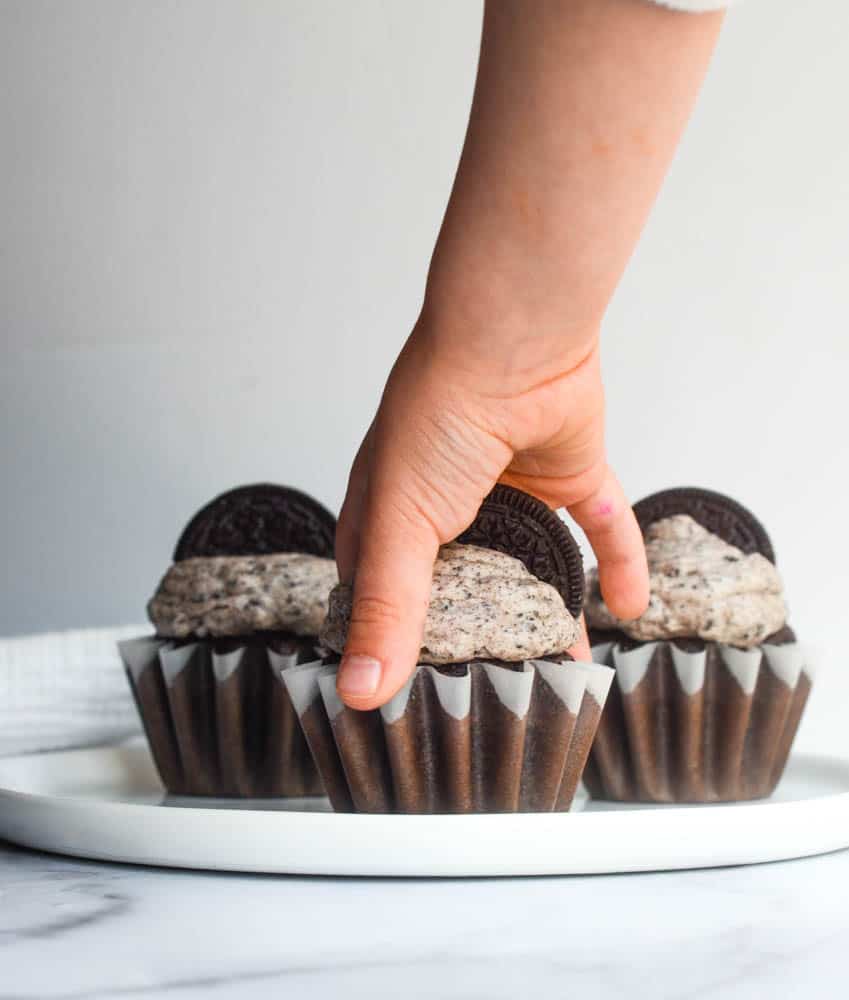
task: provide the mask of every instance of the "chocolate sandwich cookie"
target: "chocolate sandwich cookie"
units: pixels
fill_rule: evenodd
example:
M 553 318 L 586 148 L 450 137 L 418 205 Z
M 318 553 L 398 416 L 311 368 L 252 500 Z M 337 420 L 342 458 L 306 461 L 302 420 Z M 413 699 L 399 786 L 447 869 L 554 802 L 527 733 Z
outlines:
M 544 503 L 531 495 L 499 483 L 484 500 L 473 522 L 458 538 L 458 542 L 492 549 L 520 560 L 535 577 L 555 587 L 561 595 L 570 614 L 577 619 L 583 606 L 584 574 L 581 552 L 565 523 Z
M 232 489 L 215 498 L 193 516 L 179 538 L 174 554 L 174 562 L 200 557 L 260 555 L 293 552 L 329 558 L 333 558 L 336 518 L 314 499 L 296 489 L 268 483 L 261 483 Z
M 677 515 L 688 515 L 708 531 L 747 554 L 760 553 L 772 563 L 776 561 L 771 541 L 765 529 L 752 513 L 740 503 L 721 493 L 705 489 L 692 487 L 681 487 L 664 490 L 647 496 L 634 505 L 633 511 L 644 535 L 650 525 L 662 519 Z

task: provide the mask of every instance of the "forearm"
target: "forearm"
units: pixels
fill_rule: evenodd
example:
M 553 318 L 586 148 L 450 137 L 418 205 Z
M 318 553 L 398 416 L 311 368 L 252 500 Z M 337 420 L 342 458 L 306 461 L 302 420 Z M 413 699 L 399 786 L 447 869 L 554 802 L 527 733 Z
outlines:
M 429 275 L 425 310 L 449 354 L 461 343 L 464 356 L 503 357 L 503 375 L 515 370 L 520 350 L 523 371 L 572 349 L 579 355 L 593 335 L 634 247 L 686 123 L 713 50 L 723 16 L 721 12 L 695 15 L 672 11 L 640 0 L 491 0 L 486 5 L 478 78 L 465 146 Z
M 353 469 L 337 532 L 337 552 L 342 575 L 353 578 L 352 610 L 337 688 L 348 705 L 368 709 L 383 703 L 405 684 L 420 652 L 437 548 L 461 534 L 498 478 L 503 478 L 554 507 L 565 507 L 584 530 L 597 556 L 604 602 L 624 621 L 641 615 L 648 600 L 648 573 L 639 527 L 605 455 L 602 393 L 597 338 L 601 317 L 637 239 L 691 109 L 720 26 L 721 14 L 687 15 L 636 0 L 489 0 L 486 7 L 478 81 L 463 156 L 434 256 L 421 318 L 392 372 L 374 422 Z M 590 655 L 585 641 L 575 655 Z

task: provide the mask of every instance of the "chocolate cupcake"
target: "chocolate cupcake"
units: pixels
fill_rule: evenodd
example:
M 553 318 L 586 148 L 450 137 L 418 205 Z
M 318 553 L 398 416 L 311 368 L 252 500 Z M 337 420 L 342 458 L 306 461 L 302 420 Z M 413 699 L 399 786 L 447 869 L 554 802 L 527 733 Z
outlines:
M 171 794 L 250 797 L 309 796 L 324 794 L 321 782 L 281 676 L 287 670 L 322 655 L 316 636 L 327 609 L 327 595 L 338 580 L 333 555 L 335 518 L 317 502 L 295 490 L 266 483 L 234 489 L 216 498 L 191 519 L 178 541 L 172 563 L 147 607 L 156 634 L 118 644 L 155 762 L 165 787 Z
M 342 812 L 453 813 L 569 810 L 613 676 L 609 667 L 574 662 L 566 651 L 578 638 L 583 585 L 580 554 L 565 525 L 541 503 L 521 492 L 499 485 L 485 501 L 475 522 L 456 542 L 443 547 L 436 562 L 419 666 L 403 689 L 379 710 L 361 712 L 348 709 L 336 695 L 337 661 L 298 665 L 282 675 L 334 807 Z M 351 611 L 351 588 L 341 584 L 331 593 L 328 617 L 320 635 L 324 645 L 339 654 L 343 650 Z
M 615 667 L 616 677 L 583 778 L 591 796 L 602 799 L 651 802 L 711 802 L 747 800 L 769 796 L 781 778 L 811 687 L 813 667 L 788 625 L 783 588 L 768 535 L 752 514 L 732 499 L 705 489 L 681 488 L 652 495 L 634 506 L 644 535 L 650 573 L 651 595 L 648 609 L 637 621 L 618 621 L 603 604 L 596 571 L 589 573 L 586 612 L 594 658 Z

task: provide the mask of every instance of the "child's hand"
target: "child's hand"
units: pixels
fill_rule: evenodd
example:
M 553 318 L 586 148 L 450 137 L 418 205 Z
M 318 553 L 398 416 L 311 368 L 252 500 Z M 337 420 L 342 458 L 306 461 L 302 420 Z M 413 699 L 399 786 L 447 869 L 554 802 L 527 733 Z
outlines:
M 506 374 L 496 357 L 487 362 L 442 351 L 436 334 L 420 323 L 395 366 L 378 413 L 355 462 L 337 533 L 337 555 L 343 580 L 356 573 L 353 610 L 338 691 L 353 708 L 369 708 L 386 702 L 406 681 L 417 660 L 428 603 L 433 563 L 439 546 L 459 535 L 473 519 L 481 502 L 499 477 L 556 507 L 565 506 L 587 534 L 599 560 L 602 586 L 607 604 L 619 617 L 628 619 L 643 613 L 648 597 L 648 577 L 640 529 L 604 454 L 602 393 L 596 337 L 590 337 L 570 354 Z M 590 659 L 586 638 L 572 652 L 579 659 Z

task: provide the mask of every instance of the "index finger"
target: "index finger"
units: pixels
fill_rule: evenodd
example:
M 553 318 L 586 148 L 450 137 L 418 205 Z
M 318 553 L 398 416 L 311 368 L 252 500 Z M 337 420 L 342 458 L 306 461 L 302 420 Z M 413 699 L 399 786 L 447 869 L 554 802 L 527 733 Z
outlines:
M 590 496 L 568 508 L 569 513 L 584 531 L 598 559 L 600 586 L 605 603 L 612 614 L 625 621 L 636 619 L 647 609 L 649 598 L 649 576 L 642 533 L 618 480 L 608 465 L 601 484 Z

